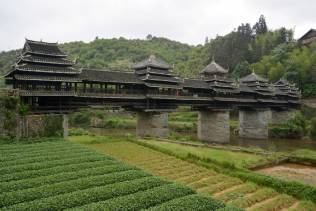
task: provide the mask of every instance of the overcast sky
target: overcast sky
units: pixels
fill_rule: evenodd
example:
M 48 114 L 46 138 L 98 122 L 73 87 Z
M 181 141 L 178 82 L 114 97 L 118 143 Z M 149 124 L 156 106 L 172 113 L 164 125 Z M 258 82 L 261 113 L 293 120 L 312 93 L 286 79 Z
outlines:
M 211 38 L 228 33 L 242 23 L 255 23 L 261 14 L 265 15 L 268 27 L 274 29 L 284 26 L 295 30 L 295 38 L 299 37 L 311 28 L 316 27 L 316 0 L 310 0 L 186 0 L 0 0 L 0 51 L 21 48 L 24 42 L 24 38 L 60 43 L 81 40 L 87 42 L 91 41 L 97 36 L 101 38 L 123 37 L 130 38 L 145 38 L 147 34 L 164 37 L 186 43 L 196 45 L 204 42 L 206 36 Z

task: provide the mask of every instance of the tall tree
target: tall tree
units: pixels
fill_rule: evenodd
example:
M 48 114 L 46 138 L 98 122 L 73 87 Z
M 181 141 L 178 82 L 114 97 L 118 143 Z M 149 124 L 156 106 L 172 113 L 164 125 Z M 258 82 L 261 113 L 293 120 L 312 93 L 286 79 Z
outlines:
M 207 35 L 205 39 L 205 44 L 209 43 L 209 39 Z
M 265 34 L 267 31 L 268 33 L 268 28 L 266 23 L 264 15 L 261 15 L 258 22 L 253 26 L 253 30 L 256 35 Z

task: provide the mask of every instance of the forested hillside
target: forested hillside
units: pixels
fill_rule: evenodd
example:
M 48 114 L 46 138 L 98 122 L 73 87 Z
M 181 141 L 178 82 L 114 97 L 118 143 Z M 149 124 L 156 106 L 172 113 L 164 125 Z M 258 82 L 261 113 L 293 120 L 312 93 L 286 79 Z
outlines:
M 96 37 L 94 41 L 86 43 L 80 41 L 62 44 L 60 45 L 63 50 L 69 54 L 71 59 L 75 60 L 78 67 L 84 67 L 122 71 L 130 70 L 134 63 L 143 59 L 151 54 L 154 54 L 174 66 L 174 71 L 178 74 L 184 77 L 197 77 L 200 70 L 214 58 L 221 65 L 229 70 L 233 77 L 239 78 L 249 73 L 254 67 L 256 72 L 274 81 L 283 76 L 299 85 L 302 89 L 305 96 L 309 96 L 316 95 L 316 86 L 312 84 L 316 83 L 316 46 L 311 46 L 310 48 L 297 46 L 293 39 L 293 31 L 285 28 L 273 30 L 269 30 L 266 22 L 264 16 L 260 16 L 259 21 L 252 26 L 250 23 L 242 24 L 228 34 L 223 36 L 218 36 L 210 41 L 207 37 L 204 45 L 192 46 L 164 38 L 157 37 L 149 35 L 144 39 L 124 39 L 126 38 L 103 39 Z M 9 70 L 11 66 L 15 61 L 20 50 L 14 50 L 0 53 L 0 74 L 2 75 Z M 4 82 L 0 80 L 0 85 Z

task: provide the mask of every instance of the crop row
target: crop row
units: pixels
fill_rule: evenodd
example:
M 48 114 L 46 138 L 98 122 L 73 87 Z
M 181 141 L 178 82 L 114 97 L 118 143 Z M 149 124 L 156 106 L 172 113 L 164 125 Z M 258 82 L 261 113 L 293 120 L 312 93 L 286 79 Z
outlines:
M 156 206 L 149 209 L 151 211 L 163 211 L 184 210 L 205 211 L 217 210 L 217 209 L 225 207 L 225 205 L 218 201 L 210 199 L 212 198 L 206 197 L 202 197 L 198 195 L 194 194 L 195 195 L 190 195 L 172 200 L 162 204 Z
M 48 151 L 47 150 L 37 151 L 29 151 L 21 153 L 7 153 L 6 155 L 2 155 L 0 158 L 0 162 L 5 162 L 23 159 L 36 157 L 45 156 L 49 156 L 71 152 L 85 152 L 90 151 L 91 153 L 91 150 L 80 147 L 73 147 L 75 148 L 69 147 L 68 146 L 63 148 L 57 149 L 52 149 Z
M 107 159 L 107 158 L 101 155 L 97 154 L 92 154 L 88 156 L 80 156 L 80 155 L 70 158 L 60 160 L 35 163 L 24 164 L 13 166 L 8 167 L 0 168 L 0 173 L 1 175 L 8 174 L 12 172 L 18 172 L 30 170 L 36 170 L 40 169 L 49 168 L 56 166 L 82 162 L 89 161 L 94 161 L 98 160 Z
M 226 180 L 228 178 L 222 175 L 215 175 L 217 176 L 213 176 L 207 177 L 203 179 L 193 182 L 190 184 L 189 185 L 190 187 L 198 190 L 199 193 L 200 191 L 201 190 L 205 188 L 205 187 L 213 184 L 220 183 Z
M 264 189 L 259 189 L 259 190 L 247 196 L 240 198 L 237 199 L 230 202 L 228 203 L 235 206 L 243 208 L 249 207 L 257 203 L 277 195 L 277 192 L 272 189 L 266 188 L 262 188 Z
M 292 197 L 288 195 L 282 194 L 283 195 L 279 195 L 275 198 L 270 201 L 271 202 L 261 204 L 260 206 L 257 206 L 254 208 L 250 210 L 257 211 L 261 211 L 278 210 L 282 210 L 283 208 L 287 208 L 291 206 L 295 201 L 296 200 Z
M 65 148 L 66 147 L 77 146 L 75 145 L 80 146 L 79 144 L 75 144 L 70 142 L 62 141 L 59 141 L 55 142 L 46 142 L 31 144 L 12 144 L 4 146 L 2 145 L 0 148 L 0 153 L 13 153 L 22 152 L 22 153 L 30 150 L 32 151 L 50 149 L 54 149 L 57 147 Z
M 181 183 L 186 184 L 191 184 L 197 182 L 197 181 L 206 179 L 210 177 L 214 177 L 215 176 L 207 173 L 209 172 L 200 172 L 196 170 L 191 170 L 193 171 L 187 171 L 187 174 L 182 173 L 171 177 L 170 178 L 175 180 Z
M 94 176 L 67 181 L 38 187 L 0 194 L 0 207 L 6 206 L 26 201 L 36 200 L 35 199 L 57 195 L 61 194 L 89 188 L 93 187 L 106 185 L 120 181 L 125 181 L 148 176 L 148 174 L 142 171 L 136 170 L 130 170 L 126 171 L 108 174 Z
M 95 152 L 91 151 L 67 151 L 64 153 L 52 155 L 42 155 L 42 156 L 27 158 L 29 157 L 23 158 L 21 158 L 17 160 L 2 162 L 0 162 L 0 168 L 17 166 L 20 165 L 26 165 L 32 163 L 38 163 L 52 161 L 57 160 L 68 159 L 83 156 L 95 155 Z
M 253 192 L 259 189 L 259 186 L 256 185 L 252 183 L 246 183 L 241 186 L 231 191 L 221 194 L 216 197 L 215 198 L 220 200 L 226 202 L 240 198 L 244 197 L 245 194 L 248 194 Z
M 31 178 L 20 180 L 0 183 L 0 193 L 9 192 L 20 190 L 24 189 L 37 187 L 39 186 L 51 184 L 65 181 L 70 180 L 78 179 L 82 177 L 85 177 L 97 175 L 101 175 L 115 172 L 124 171 L 135 169 L 135 167 L 123 165 L 122 164 L 116 165 L 106 165 L 99 167 L 91 168 L 76 170 L 68 172 L 64 172 L 46 176 Z M 92 162 L 91 165 L 93 165 Z
M 195 193 L 191 189 L 175 184 L 167 184 L 162 186 L 161 186 L 150 189 L 140 192 L 129 195 L 113 198 L 108 200 L 90 204 L 72 210 L 138 210 L 145 209 L 170 200 L 188 195 Z
M 224 182 L 211 185 L 206 191 L 205 193 L 212 194 L 217 193 L 232 187 L 238 185 L 242 184 L 242 181 L 238 179 L 234 178 L 231 179 L 226 181 L 224 181 Z
M 20 180 L 28 178 L 35 178 L 35 177 L 51 175 L 63 172 L 66 172 L 75 171 L 79 169 L 84 169 L 101 166 L 113 164 L 117 164 L 119 162 L 117 161 L 109 160 L 105 159 L 89 160 L 84 160 L 78 159 L 71 163 L 69 163 L 64 165 L 54 166 L 49 168 L 45 168 L 38 170 L 29 170 L 20 172 L 16 172 L 9 174 L 0 175 L 0 182 L 7 182 L 15 180 Z
M 80 206 L 90 203 L 107 200 L 112 198 L 135 193 L 141 191 L 166 184 L 167 182 L 155 177 L 146 177 L 138 179 L 125 181 L 103 186 L 99 186 L 83 190 L 72 192 L 51 197 L 38 199 L 33 201 L 22 203 L 7 207 L 4 209 L 13 210 L 60 210 Z
M 297 206 L 290 208 L 289 211 L 312 211 L 316 210 L 316 206 L 313 202 L 309 201 L 300 201 L 297 205 Z

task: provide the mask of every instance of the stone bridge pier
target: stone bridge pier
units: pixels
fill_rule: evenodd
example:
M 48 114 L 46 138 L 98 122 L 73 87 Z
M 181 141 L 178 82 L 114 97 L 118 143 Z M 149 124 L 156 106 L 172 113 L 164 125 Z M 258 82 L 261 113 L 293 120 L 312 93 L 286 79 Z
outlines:
M 230 131 L 229 118 L 230 120 L 229 110 L 217 110 L 211 109 L 213 110 L 200 110 L 198 113 L 198 138 L 203 141 L 210 142 L 224 143 L 228 143 L 230 138 Z
M 144 137 L 148 136 L 152 137 L 163 138 L 167 138 L 169 134 L 168 121 L 168 113 L 152 112 L 147 112 L 139 111 L 141 112 L 137 112 L 137 121 L 136 132 L 137 136 Z
M 260 139 L 268 139 L 268 123 L 271 121 L 272 117 L 272 113 L 270 108 L 265 108 L 267 109 L 243 109 L 239 110 L 239 136 L 243 138 Z

